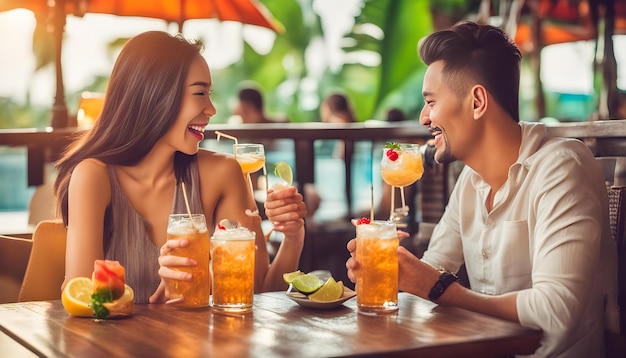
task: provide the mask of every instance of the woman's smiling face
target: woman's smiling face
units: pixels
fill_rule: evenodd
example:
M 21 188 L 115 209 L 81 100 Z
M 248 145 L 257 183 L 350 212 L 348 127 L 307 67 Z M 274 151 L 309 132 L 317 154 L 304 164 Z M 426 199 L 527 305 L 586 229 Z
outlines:
M 208 123 L 211 116 L 215 115 L 216 111 L 210 97 L 212 82 L 210 71 L 206 62 L 202 56 L 198 55 L 191 63 L 189 69 L 185 82 L 179 114 L 175 122 L 164 137 L 165 141 L 171 145 L 175 150 L 191 155 L 197 153 L 199 148 L 199 144 L 204 138 L 204 128 Z

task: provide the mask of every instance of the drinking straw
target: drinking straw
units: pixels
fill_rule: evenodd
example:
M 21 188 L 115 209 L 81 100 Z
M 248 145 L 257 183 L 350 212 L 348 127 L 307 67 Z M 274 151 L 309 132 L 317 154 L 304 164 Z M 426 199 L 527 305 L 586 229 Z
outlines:
M 374 194 L 373 183 L 371 183 L 371 201 L 370 216 L 370 220 L 371 222 L 374 221 Z
M 196 228 L 196 226 L 195 226 L 191 212 L 189 203 L 186 191 L 185 183 L 183 182 L 181 182 L 181 186 L 183 194 L 186 207 L 191 223 L 194 228 Z
M 374 146 L 372 142 L 370 153 L 370 168 L 371 196 L 370 217 L 370 222 L 374 222 L 374 185 L 373 181 L 374 173 L 373 175 L 374 170 L 373 165 L 374 161 L 373 156 L 374 158 L 374 150 L 373 152 Z
M 229 135 L 226 134 L 219 131 L 215 131 L 215 132 L 217 135 L 217 141 L 221 140 L 220 139 L 220 137 L 225 137 L 230 139 L 234 141 L 236 146 L 238 144 L 238 140 L 236 137 Z

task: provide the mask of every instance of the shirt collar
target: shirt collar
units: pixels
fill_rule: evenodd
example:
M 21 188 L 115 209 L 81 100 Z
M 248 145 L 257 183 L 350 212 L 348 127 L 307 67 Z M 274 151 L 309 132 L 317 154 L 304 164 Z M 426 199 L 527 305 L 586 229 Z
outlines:
M 525 173 L 532 164 L 536 157 L 535 154 L 543 144 L 546 138 L 546 129 L 544 124 L 536 122 L 518 122 L 522 132 L 522 138 L 518 157 L 515 163 L 509 169 L 506 187 L 511 180 L 516 183 L 523 179 Z M 476 190 L 488 190 L 489 186 L 482 179 L 478 173 L 469 168 L 474 175 L 471 177 L 471 181 Z

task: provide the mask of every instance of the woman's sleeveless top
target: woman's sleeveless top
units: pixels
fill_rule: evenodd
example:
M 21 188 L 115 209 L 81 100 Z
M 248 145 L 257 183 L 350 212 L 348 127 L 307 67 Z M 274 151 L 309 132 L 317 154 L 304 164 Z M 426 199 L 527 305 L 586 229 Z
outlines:
M 125 267 L 125 275 L 126 283 L 133 288 L 136 303 L 148 303 L 150 297 L 156 290 L 160 282 L 158 258 L 160 253 L 160 247 L 156 247 L 149 237 L 147 228 L 151 224 L 138 214 L 127 199 L 118 181 L 114 168 L 108 165 L 108 169 L 111 185 L 111 204 L 105 217 L 104 232 L 104 254 L 106 259 L 118 261 Z M 185 183 L 192 213 L 203 213 L 199 187 L 199 176 L 197 158 L 189 164 L 187 177 L 191 178 L 191 183 Z M 175 190 L 171 213 L 186 213 L 186 207 L 180 183 L 177 183 Z

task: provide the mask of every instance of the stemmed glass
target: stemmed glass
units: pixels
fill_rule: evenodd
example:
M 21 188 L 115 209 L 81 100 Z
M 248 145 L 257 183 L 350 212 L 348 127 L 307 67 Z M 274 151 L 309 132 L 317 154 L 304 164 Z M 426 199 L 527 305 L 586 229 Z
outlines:
M 421 178 L 424 170 L 421 152 L 419 144 L 409 144 L 387 143 L 383 149 L 383 154 L 380 166 L 381 175 L 384 182 L 391 186 L 391 196 L 390 215 L 389 220 L 396 223 L 397 226 L 402 226 L 401 222 L 403 218 L 407 216 L 409 209 L 405 202 L 404 187 L 411 185 Z M 395 188 L 400 188 L 401 193 L 402 207 L 398 209 L 395 208 Z
M 235 158 L 239 163 L 248 183 L 250 187 L 250 192 L 252 196 L 253 202 L 255 202 L 253 185 L 250 174 L 262 169 L 267 181 L 264 146 L 261 144 L 248 144 L 250 143 L 243 144 L 235 143 L 233 147 Z M 257 215 L 259 210 L 254 210 Z

